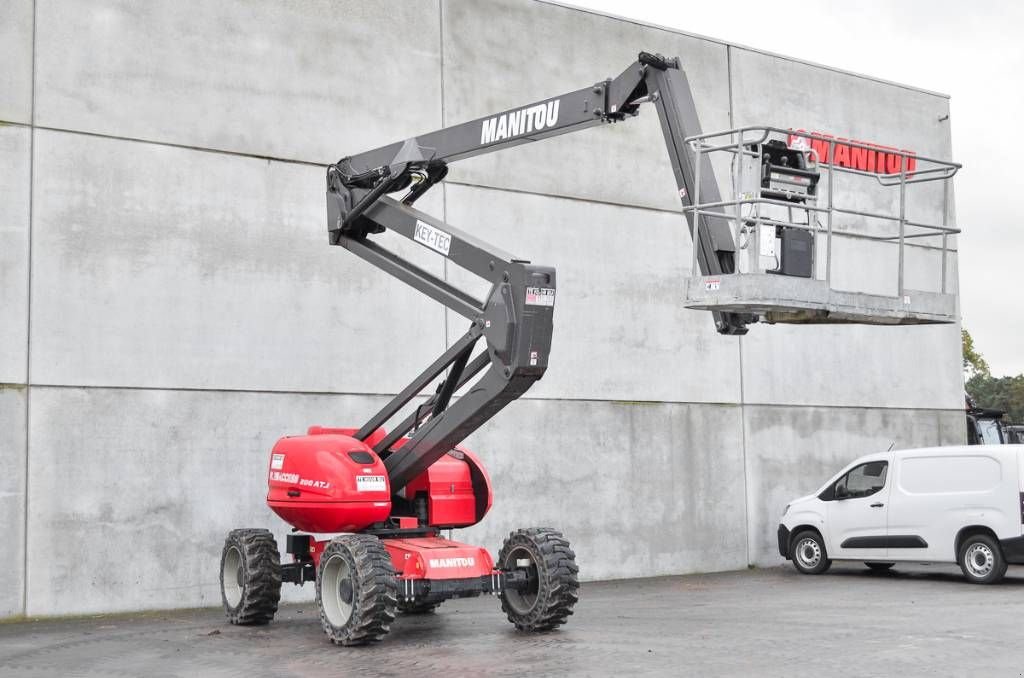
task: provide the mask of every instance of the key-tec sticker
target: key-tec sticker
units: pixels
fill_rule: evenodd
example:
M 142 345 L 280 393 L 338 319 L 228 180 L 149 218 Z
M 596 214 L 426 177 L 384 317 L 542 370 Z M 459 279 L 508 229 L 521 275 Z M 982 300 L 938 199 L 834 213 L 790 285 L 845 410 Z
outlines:
M 423 221 L 417 220 L 414 229 L 414 239 L 429 248 L 446 256 L 449 254 L 451 243 L 451 235 L 440 230 Z
M 526 291 L 525 302 L 528 305 L 554 307 L 555 290 L 550 288 L 532 287 L 527 287 Z
M 271 462 L 271 469 L 278 470 L 282 469 L 285 458 L 285 454 L 273 454 Z
M 374 491 L 386 491 L 386 484 L 384 475 L 371 475 L 367 476 L 356 476 L 357 491 L 361 492 Z
M 721 281 L 719 278 L 708 278 L 704 280 L 704 286 L 706 291 L 712 291 L 719 290 Z

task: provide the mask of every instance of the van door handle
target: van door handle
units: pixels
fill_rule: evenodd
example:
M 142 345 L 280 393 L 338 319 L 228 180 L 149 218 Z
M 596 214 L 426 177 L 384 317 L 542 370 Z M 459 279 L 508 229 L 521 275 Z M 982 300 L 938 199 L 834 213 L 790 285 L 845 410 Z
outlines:
M 877 502 L 872 504 L 869 506 L 873 508 L 883 507 L 884 505 L 883 503 Z

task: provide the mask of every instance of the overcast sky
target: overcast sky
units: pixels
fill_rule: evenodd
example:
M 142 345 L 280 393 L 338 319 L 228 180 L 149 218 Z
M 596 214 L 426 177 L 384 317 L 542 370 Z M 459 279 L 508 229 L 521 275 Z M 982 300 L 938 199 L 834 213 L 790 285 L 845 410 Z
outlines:
M 758 0 L 720 0 L 699 2 L 643 0 L 573 0 L 572 4 L 769 51 L 951 95 L 951 116 L 954 158 L 965 166 L 955 179 L 957 218 L 961 229 L 959 258 L 962 320 L 996 376 L 1024 373 L 1024 143 L 1009 141 L 1021 129 L 1024 116 L 1024 2 L 981 0 L 969 2 L 938 1 L 824 0 L 801 3 L 768 3 Z

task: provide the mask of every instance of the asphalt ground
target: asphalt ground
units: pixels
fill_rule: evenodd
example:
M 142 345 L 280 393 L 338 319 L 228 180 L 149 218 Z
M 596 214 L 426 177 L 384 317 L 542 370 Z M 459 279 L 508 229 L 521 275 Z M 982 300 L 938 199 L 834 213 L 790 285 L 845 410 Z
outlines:
M 383 643 L 363 648 L 338 648 L 326 641 L 314 603 L 283 606 L 274 622 L 264 627 L 232 627 L 219 609 L 209 609 L 0 623 L 0 676 L 138 677 L 203 676 L 499 676 L 947 676 L 1024 677 L 1024 568 L 1011 568 L 1004 583 L 990 587 L 966 584 L 955 567 L 921 567 L 878 574 L 852 564 L 838 565 L 822 576 L 803 576 L 786 567 L 724 573 L 583 584 L 575 616 L 561 630 L 538 636 L 515 632 L 492 597 L 448 601 L 433 615 L 400 617 Z

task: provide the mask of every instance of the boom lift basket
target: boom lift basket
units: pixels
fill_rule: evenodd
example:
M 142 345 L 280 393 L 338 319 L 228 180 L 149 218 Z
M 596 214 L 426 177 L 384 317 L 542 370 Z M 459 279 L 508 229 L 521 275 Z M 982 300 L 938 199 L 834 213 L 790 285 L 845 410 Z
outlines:
M 950 183 L 961 165 L 897 150 L 815 134 L 770 127 L 745 127 L 686 137 L 698 160 L 695 164 L 699 176 L 702 156 L 726 155 L 730 160 L 731 195 L 718 202 L 701 202 L 699 178 L 688 212 L 709 220 L 728 223 L 737 244 L 736 273 L 696 276 L 687 279 L 685 304 L 688 308 L 750 315 L 769 323 L 854 323 L 878 325 L 949 324 L 957 320 L 957 300 L 948 280 L 950 238 L 960 230 L 947 224 Z M 913 281 L 927 290 L 907 287 L 908 247 L 912 240 L 922 244 L 908 250 L 916 265 L 926 258 L 938 259 L 914 270 Z M 908 194 L 918 211 L 941 211 L 941 225 L 908 217 Z M 842 145 L 842 153 L 857 154 L 867 168 L 837 166 L 835 152 Z M 848 274 L 837 280 L 836 263 Z M 884 260 L 895 254 L 895 271 Z M 869 251 L 857 258 L 848 253 L 860 249 Z M 876 205 L 888 202 L 891 210 L 879 210 Z M 696 252 L 692 270 L 698 272 Z M 692 219 L 700 230 L 702 219 Z

